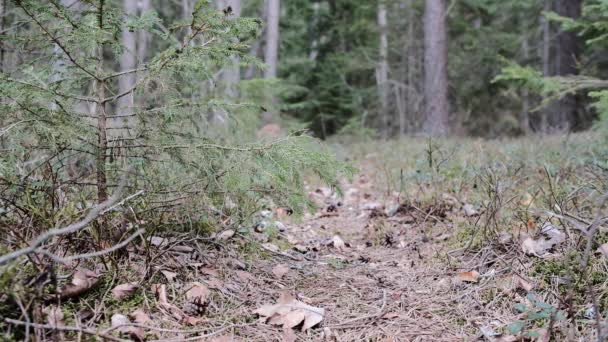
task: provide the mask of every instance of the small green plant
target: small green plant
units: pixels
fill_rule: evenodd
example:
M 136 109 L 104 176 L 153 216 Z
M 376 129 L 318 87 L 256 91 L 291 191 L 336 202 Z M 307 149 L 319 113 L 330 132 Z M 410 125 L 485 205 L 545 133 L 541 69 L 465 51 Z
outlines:
M 514 335 L 521 335 L 525 337 L 534 338 L 540 337 L 540 333 L 538 327 L 543 327 L 548 325 L 552 322 L 558 321 L 562 321 L 566 319 L 566 315 L 564 311 L 558 310 L 551 305 L 539 299 L 535 293 L 531 292 L 526 296 L 528 304 L 520 303 L 514 305 L 515 310 L 523 314 L 523 318 L 508 325 L 507 328 L 508 332 Z

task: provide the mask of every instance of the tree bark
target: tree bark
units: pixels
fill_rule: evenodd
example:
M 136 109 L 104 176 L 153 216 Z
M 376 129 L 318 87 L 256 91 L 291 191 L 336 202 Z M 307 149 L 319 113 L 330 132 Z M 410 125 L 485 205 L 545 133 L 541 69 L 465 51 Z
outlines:
M 379 0 L 377 11 L 377 22 L 379 33 L 379 59 L 376 71 L 376 77 L 380 107 L 379 111 L 381 120 L 381 132 L 384 139 L 388 137 L 390 124 L 388 104 L 389 95 L 388 74 L 388 49 L 387 26 L 387 14 L 386 5 L 383 0 Z
M 521 94 L 522 98 L 522 108 L 519 119 L 520 129 L 526 135 L 530 133 L 530 123 L 529 116 L 530 108 L 529 93 L 528 89 L 524 89 Z M 524 32 L 524 36 L 522 42 L 522 51 L 524 59 L 527 62 L 530 56 L 529 49 L 530 51 L 528 37 Z
M 6 4 L 6 0 L 0 0 L 0 32 L 3 32 L 5 27 L 5 20 Z M 6 71 L 4 69 L 4 63 L 5 51 L 4 46 L 2 43 L 0 46 L 0 72 Z
M 131 115 L 133 112 L 133 92 L 118 99 L 115 116 L 109 120 L 109 127 L 108 136 L 110 145 L 122 145 L 121 139 L 129 137 L 135 121 Z M 123 50 L 119 59 L 120 71 L 126 71 L 135 69 L 137 65 L 137 32 L 131 32 L 124 27 L 121 33 L 121 41 L 123 46 Z M 118 80 L 118 94 L 122 94 L 135 86 L 137 78 L 135 73 L 130 73 L 121 76 Z M 138 12 L 138 6 L 137 1 L 129 0 L 123 0 L 123 10 L 126 16 L 135 16 Z
M 560 30 L 557 34 L 556 44 L 555 65 L 555 75 L 562 76 L 570 76 L 578 74 L 578 62 L 581 52 L 581 46 L 579 38 L 575 32 Z M 575 125 L 579 106 L 575 95 L 569 95 L 559 100 L 553 115 L 553 120 L 552 124 L 558 127 L 562 130 L 569 130 Z M 582 0 L 569 0 L 567 1 L 557 1 L 555 10 L 559 14 L 565 17 L 576 19 L 581 16 L 582 8 Z
M 424 23 L 424 38 L 425 42 L 424 46 L 425 92 L 425 120 L 424 129 L 427 134 L 438 136 L 448 134 L 449 124 L 448 81 L 448 73 L 447 71 L 448 61 L 446 19 L 446 5 L 444 0 L 426 0 L 425 4 Z
M 240 58 L 237 56 L 232 56 L 231 59 L 231 65 L 224 67 L 221 73 L 220 78 L 225 88 L 225 94 L 230 98 L 234 98 L 238 97 L 238 93 L 237 86 L 240 80 Z M 230 6 L 232 10 L 232 15 L 235 19 L 241 16 L 241 0 L 218 0 L 217 3 L 218 7 L 223 10 Z
M 318 55 L 319 43 L 320 38 L 321 37 L 317 36 L 318 31 L 317 27 L 319 19 L 320 3 L 316 1 L 312 3 L 313 15 L 311 26 L 313 32 L 311 41 L 310 46 L 309 61 L 315 61 Z
M 541 56 L 542 61 L 543 73 L 544 77 L 551 76 L 552 72 L 551 67 L 551 26 L 548 20 L 542 14 L 540 20 L 543 40 Z M 549 117 L 551 116 L 552 106 L 550 106 L 541 110 L 540 126 L 539 128 L 541 133 L 547 133 L 549 130 Z M 552 0 L 544 0 L 544 6 L 543 11 L 546 12 L 551 11 L 552 7 Z
M 280 35 L 279 29 L 280 11 L 280 0 L 266 0 L 266 14 L 267 22 L 264 55 L 264 60 L 267 68 L 264 71 L 264 79 L 275 79 L 277 76 L 279 41 Z M 264 123 L 277 122 L 276 104 L 276 99 L 272 96 L 269 97 L 272 104 L 271 108 L 263 114 L 263 119 Z
M 266 68 L 264 71 L 264 78 L 268 79 L 277 77 L 278 50 L 279 46 L 279 27 L 280 5 L 280 0 L 267 0 L 267 9 L 266 7 L 267 15 L 266 40 L 264 53 L 264 57 Z
M 138 31 L 137 46 L 137 60 L 138 64 L 143 64 L 145 61 L 147 56 L 150 40 L 150 36 L 149 32 L 142 30 Z M 151 8 L 151 0 L 140 0 L 139 5 L 139 13 L 142 14 L 150 10 Z

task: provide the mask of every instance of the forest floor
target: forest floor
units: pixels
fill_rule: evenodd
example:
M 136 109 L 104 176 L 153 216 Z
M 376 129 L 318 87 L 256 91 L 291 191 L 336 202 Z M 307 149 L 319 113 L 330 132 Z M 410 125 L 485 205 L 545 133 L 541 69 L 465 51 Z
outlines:
M 570 287 L 563 286 L 573 267 L 564 256 L 573 254 L 585 243 L 547 213 L 558 205 L 583 221 L 592 220 L 600 190 L 606 190 L 607 171 L 593 162 L 597 156 L 590 149 L 592 138 L 577 137 L 571 142 L 563 141 L 492 143 L 471 140 L 461 144 L 393 142 L 338 149 L 359 169 L 352 179 L 343 181 L 342 194 L 311 181 L 307 189 L 318 210 L 295 219 L 280 207 L 259 213 L 258 225 L 248 233 L 227 229 L 207 238 L 195 238 L 189 234 L 152 237 L 150 249 L 134 248 L 118 265 L 119 273 L 101 275 L 98 269 L 80 276 L 97 283 L 88 294 L 63 304 L 59 310 L 49 306 L 42 309 L 49 325 L 31 329 L 32 335 L 52 326 L 68 327 L 54 334 L 55 339 L 88 339 L 88 334 L 116 340 L 121 338 L 172 341 L 502 341 L 596 340 L 596 319 L 588 314 L 592 301 L 598 311 L 603 309 L 608 281 L 606 274 L 593 281 L 594 296 L 575 292 L 575 305 L 566 297 Z M 606 261 L 596 253 L 590 256 L 591 274 L 606 272 Z M 551 234 L 567 230 L 568 240 L 554 242 Z

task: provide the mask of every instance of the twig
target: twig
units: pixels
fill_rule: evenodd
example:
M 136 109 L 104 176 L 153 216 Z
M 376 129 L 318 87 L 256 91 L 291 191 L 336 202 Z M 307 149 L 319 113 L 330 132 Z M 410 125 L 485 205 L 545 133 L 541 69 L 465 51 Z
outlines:
M 115 204 L 119 199 L 126 182 L 126 177 L 125 177 L 113 195 L 107 200 L 92 208 L 83 220 L 69 225 L 63 228 L 49 230 L 39 236 L 31 242 L 29 247 L 23 248 L 4 255 L 0 256 L 0 266 L 24 255 L 35 253 L 41 245 L 54 236 L 70 234 L 74 233 L 83 229 L 100 216 L 102 212 Z
M 30 323 L 23 321 L 16 320 L 8 318 L 5 318 L 5 322 L 9 324 L 21 326 L 28 326 L 39 329 L 58 331 L 70 331 L 88 334 L 88 335 L 97 336 L 107 340 L 121 342 L 128 342 L 129 340 L 122 339 L 100 332 L 90 329 L 72 326 L 56 326 L 45 324 Z
M 137 231 L 128 238 L 120 243 L 113 246 L 109 248 L 99 251 L 66 257 L 61 257 L 46 251 L 37 251 L 37 252 L 49 257 L 56 262 L 65 264 L 71 261 L 82 259 L 91 258 L 108 254 L 120 249 L 128 245 L 131 241 L 146 231 L 142 228 Z

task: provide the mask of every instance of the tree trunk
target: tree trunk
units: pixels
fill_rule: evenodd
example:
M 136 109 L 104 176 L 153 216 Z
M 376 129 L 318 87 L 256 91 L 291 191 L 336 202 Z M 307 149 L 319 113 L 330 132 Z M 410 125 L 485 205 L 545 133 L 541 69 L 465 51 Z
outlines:
M 578 74 L 578 63 L 581 50 L 581 45 L 576 33 L 567 31 L 560 30 L 557 35 L 556 43 L 555 66 L 555 70 L 554 74 L 560 76 L 569 76 Z M 578 107 L 577 99 L 575 95 L 568 95 L 558 101 L 555 112 L 553 114 L 553 124 L 563 130 L 568 130 L 574 126 L 576 122 Z M 582 0 L 569 0 L 567 1 L 557 1 L 555 10 L 559 14 L 565 17 L 576 19 L 581 16 L 582 8 Z
M 267 0 L 266 15 L 267 20 L 266 35 L 264 54 L 264 60 L 267 68 L 264 71 L 264 79 L 272 79 L 277 77 L 278 56 L 279 44 L 279 29 L 280 7 L 280 0 Z M 277 118 L 275 106 L 276 99 L 271 96 L 270 100 L 273 105 L 264 115 L 263 118 L 264 123 L 276 122 Z
M 5 18 L 6 0 L 0 0 L 0 32 L 3 32 L 5 27 Z M 0 43 L 0 72 L 4 72 L 4 60 L 5 54 L 4 45 Z M 3 100 L 0 100 L 1 101 L 3 102 Z
M 238 97 L 238 93 L 237 86 L 240 80 L 240 58 L 237 56 L 232 56 L 231 59 L 231 65 L 224 67 L 221 73 L 220 78 L 225 88 L 225 94 L 230 98 L 234 98 Z M 225 9 L 230 6 L 232 10 L 231 16 L 237 18 L 241 16 L 241 0 L 218 0 L 219 9 Z
M 279 46 L 279 26 L 280 4 L 280 0 L 267 0 L 267 9 L 266 7 L 267 14 L 266 43 L 264 53 L 264 60 L 267 68 L 264 71 L 264 78 L 268 79 L 277 77 L 278 48 Z
M 138 33 L 137 44 L 137 60 L 139 64 L 144 64 L 147 56 L 150 39 L 150 33 L 141 29 Z M 140 0 L 139 7 L 139 13 L 142 14 L 150 10 L 151 8 L 151 0 Z
M 122 139 L 129 137 L 135 121 L 132 116 L 133 110 L 133 92 L 118 99 L 115 117 L 109 120 L 108 142 L 112 146 L 120 146 L 124 142 Z M 137 65 L 137 33 L 124 28 L 121 33 L 121 38 L 123 49 L 119 59 L 120 71 L 126 71 L 135 69 Z M 123 94 L 135 86 L 137 78 L 135 73 L 129 73 L 118 78 L 118 94 Z M 133 16 L 138 14 L 138 6 L 137 1 L 127 0 L 123 0 L 123 10 L 126 15 Z
M 548 20 L 542 15 L 540 19 L 543 39 L 542 47 L 541 60 L 542 58 L 543 75 L 546 77 L 552 75 L 551 68 L 551 26 Z M 541 110 L 541 115 L 540 126 L 539 128 L 541 133 L 547 133 L 549 130 L 549 119 L 552 110 L 550 106 Z M 552 0 L 544 0 L 544 6 L 543 11 L 546 12 L 551 11 L 552 7 Z
M 388 49 L 387 26 L 387 13 L 386 6 L 383 0 L 379 0 L 377 11 L 377 22 L 379 33 L 379 59 L 376 71 L 376 77 L 380 107 L 379 111 L 381 120 L 381 128 L 382 136 L 385 140 L 389 134 L 389 124 L 390 124 L 388 108 L 389 91 L 388 78 Z
M 522 100 L 522 110 L 520 114 L 519 125 L 520 123 L 520 130 L 526 135 L 530 133 L 530 125 L 529 114 L 530 110 L 529 91 L 526 89 L 524 89 L 521 94 Z M 525 62 L 527 63 L 530 56 L 529 50 L 530 50 L 529 44 L 528 37 L 525 32 L 524 34 L 522 44 L 522 51 Z
M 448 75 L 447 71 L 448 61 L 447 41 L 446 18 L 446 8 L 444 0 L 426 0 L 425 4 L 424 25 L 424 49 L 425 57 L 424 61 L 425 77 L 425 120 L 424 129 L 427 134 L 438 136 L 448 134 L 449 109 L 448 96 Z
M 313 15 L 311 26 L 313 33 L 313 35 L 310 46 L 309 61 L 315 61 L 318 55 L 319 41 L 320 37 L 317 35 L 318 31 L 317 27 L 319 19 L 320 3 L 316 1 L 312 3 Z

